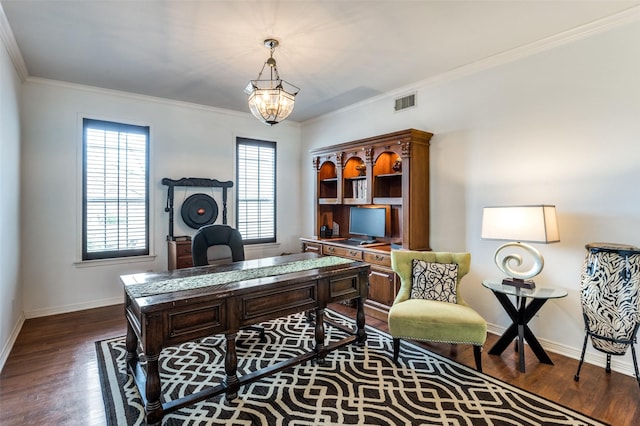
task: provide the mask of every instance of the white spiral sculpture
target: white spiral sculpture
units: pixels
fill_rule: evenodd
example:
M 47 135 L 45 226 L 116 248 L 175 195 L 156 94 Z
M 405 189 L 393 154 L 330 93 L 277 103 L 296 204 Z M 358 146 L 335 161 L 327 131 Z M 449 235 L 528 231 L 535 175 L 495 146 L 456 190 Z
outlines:
M 515 279 L 522 280 L 527 280 L 539 274 L 543 268 L 544 264 L 544 260 L 539 250 L 527 244 L 519 242 L 508 242 L 499 247 L 495 253 L 494 260 L 498 268 L 507 275 Z M 520 272 L 514 269 L 515 267 L 521 266 L 523 260 L 521 255 L 517 253 L 510 253 L 501 258 L 501 252 L 510 247 L 517 247 L 529 253 L 533 259 L 533 264 L 529 270 Z

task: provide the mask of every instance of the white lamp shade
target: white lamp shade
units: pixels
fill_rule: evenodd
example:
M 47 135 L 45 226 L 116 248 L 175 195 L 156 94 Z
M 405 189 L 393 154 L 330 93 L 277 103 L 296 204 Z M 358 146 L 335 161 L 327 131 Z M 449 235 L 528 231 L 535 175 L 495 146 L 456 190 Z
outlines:
M 551 205 L 525 205 L 523 206 L 501 206 L 487 207 L 483 208 L 482 235 L 483 239 L 541 243 L 551 243 L 560 241 L 555 206 Z

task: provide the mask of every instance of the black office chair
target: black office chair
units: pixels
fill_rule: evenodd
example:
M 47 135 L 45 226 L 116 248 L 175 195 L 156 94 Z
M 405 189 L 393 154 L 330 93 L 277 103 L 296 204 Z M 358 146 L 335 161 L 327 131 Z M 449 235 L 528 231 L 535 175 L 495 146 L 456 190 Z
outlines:
M 211 224 L 200 227 L 192 239 L 192 256 L 194 266 L 203 266 L 207 265 L 242 261 L 245 260 L 244 247 L 241 235 L 239 231 L 227 225 L 223 225 Z
M 214 264 L 219 264 L 242 261 L 245 260 L 244 247 L 241 234 L 238 230 L 227 225 L 223 225 L 212 224 L 200 227 L 192 239 L 192 257 L 194 266 L 204 266 Z M 256 326 L 249 326 L 248 328 L 259 332 L 262 340 L 266 338 L 264 327 Z

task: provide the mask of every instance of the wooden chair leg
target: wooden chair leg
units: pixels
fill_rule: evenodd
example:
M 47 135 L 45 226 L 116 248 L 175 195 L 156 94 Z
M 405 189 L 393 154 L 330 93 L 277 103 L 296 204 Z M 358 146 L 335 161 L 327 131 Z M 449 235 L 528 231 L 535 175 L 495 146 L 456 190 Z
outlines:
M 477 371 L 482 372 L 482 363 L 481 358 L 482 346 L 474 345 L 473 347 L 476 366 Z
M 393 358 L 394 362 L 397 362 L 399 354 L 400 346 L 400 339 L 398 338 L 393 338 Z
M 456 343 L 452 343 L 450 346 L 450 356 L 452 357 L 456 357 L 458 353 L 458 346 Z

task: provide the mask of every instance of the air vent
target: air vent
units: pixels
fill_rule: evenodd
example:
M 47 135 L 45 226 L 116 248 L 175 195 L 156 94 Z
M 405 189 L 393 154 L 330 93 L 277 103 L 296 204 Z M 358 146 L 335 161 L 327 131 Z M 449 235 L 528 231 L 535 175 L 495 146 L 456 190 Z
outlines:
M 394 106 L 395 111 L 398 111 L 413 107 L 415 106 L 415 94 L 411 94 L 397 99 L 395 101 L 395 108 Z

